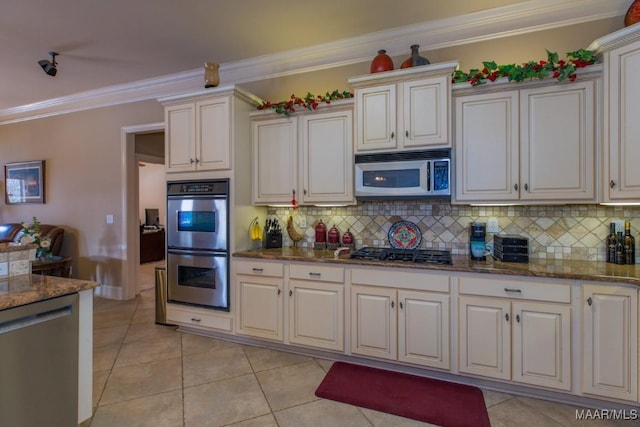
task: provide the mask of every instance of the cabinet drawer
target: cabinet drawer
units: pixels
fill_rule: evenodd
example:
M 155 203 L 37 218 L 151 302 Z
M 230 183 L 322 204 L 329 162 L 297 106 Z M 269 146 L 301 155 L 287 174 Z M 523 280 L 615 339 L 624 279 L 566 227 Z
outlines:
M 273 263 L 257 261 L 243 261 L 239 262 L 236 262 L 236 274 L 241 274 L 263 276 L 280 277 L 284 277 L 283 270 L 283 264 L 279 263 Z
M 231 331 L 232 329 L 231 317 L 227 316 L 217 315 L 206 310 L 193 307 L 185 307 L 177 305 L 169 304 L 167 306 L 167 321 L 189 326 L 222 330 L 227 331 Z
M 398 288 L 420 290 L 426 290 L 440 292 L 449 292 L 449 275 L 445 274 L 435 274 L 423 272 L 412 272 L 400 271 L 396 269 L 379 270 L 373 269 L 354 269 L 351 273 L 351 283 L 357 284 L 392 287 Z
M 315 265 L 308 264 L 310 265 L 290 264 L 290 278 L 295 279 L 321 281 L 344 283 L 344 269 L 341 267 L 332 267 L 315 264 Z
M 515 299 L 520 299 L 544 301 L 567 303 L 571 303 L 571 284 L 555 282 L 545 282 L 523 281 L 515 279 L 510 280 L 490 278 L 460 277 L 459 282 L 459 294 L 465 294 L 498 297 L 505 297 Z

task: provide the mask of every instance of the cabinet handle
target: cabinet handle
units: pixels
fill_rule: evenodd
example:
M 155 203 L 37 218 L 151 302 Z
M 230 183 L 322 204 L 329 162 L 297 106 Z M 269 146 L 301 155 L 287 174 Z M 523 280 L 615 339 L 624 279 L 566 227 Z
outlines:
M 196 165 L 197 164 L 199 163 L 199 159 L 197 157 L 195 160 Z
M 509 318 L 510 318 L 508 313 L 506 313 L 505 316 L 506 321 L 509 322 Z
M 617 183 L 613 180 L 611 180 L 609 184 L 610 188 L 613 188 L 611 189 L 615 188 L 616 184 Z
M 305 189 L 303 189 L 303 195 L 307 195 L 307 190 Z
M 525 191 L 528 191 L 529 188 L 527 183 L 525 183 L 524 186 Z
M 392 310 L 395 306 L 395 303 L 392 299 L 391 304 L 391 305 Z
M 394 139 L 395 135 L 395 134 L 393 131 L 391 134 L 391 139 Z
M 504 288 L 504 291 L 508 293 L 515 293 L 522 294 L 522 291 L 520 289 L 510 288 Z
M 403 308 L 403 303 L 401 302 L 399 302 L 399 306 L 402 311 Z
M 591 306 L 592 306 L 593 302 L 592 298 L 590 296 L 587 300 L 588 305 Z
M 408 138 L 409 136 L 409 132 L 407 129 L 405 132 L 406 137 Z
M 263 272 L 263 268 L 254 268 L 256 267 L 252 268 L 252 271 L 259 273 L 262 273 Z
M 278 289 L 277 291 L 277 295 L 280 295 L 281 293 L 281 289 Z
M 289 292 L 290 297 L 293 296 L 293 293 L 291 289 Z
M 518 191 L 518 184 L 516 184 L 518 183 L 514 184 L 514 190 L 517 191 Z
M 192 317 L 191 320 L 193 322 L 201 322 L 201 319 L 200 318 L 196 318 Z
M 319 277 L 317 278 L 321 277 L 321 273 L 311 272 L 309 272 L 309 276 L 314 277 Z
M 516 316 L 516 320 L 519 324 L 520 322 L 520 316 L 518 313 Z
M 193 164 L 194 163 L 194 159 L 192 158 L 190 158 L 190 164 Z

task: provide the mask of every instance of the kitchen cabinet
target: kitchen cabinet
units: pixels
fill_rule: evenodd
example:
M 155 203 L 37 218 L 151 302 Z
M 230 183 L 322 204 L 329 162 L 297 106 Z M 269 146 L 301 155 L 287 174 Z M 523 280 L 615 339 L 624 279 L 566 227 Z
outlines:
M 450 369 L 449 277 L 445 275 L 436 275 L 378 270 L 353 270 L 351 292 L 351 352 L 355 354 L 393 360 L 431 367 L 446 369 Z
M 638 402 L 638 291 L 635 289 L 609 285 L 600 285 L 582 284 L 582 319 L 583 333 L 582 352 L 583 356 L 582 377 L 582 392 L 586 394 Z
M 283 318 L 284 266 L 280 263 L 270 263 L 254 261 L 242 261 L 236 263 L 236 269 L 235 284 L 238 301 L 237 308 L 237 325 L 236 332 L 239 334 L 279 341 L 284 340 Z
M 569 391 L 571 387 L 571 324 L 570 285 L 521 282 L 464 277 L 460 279 L 459 316 L 459 372 Z
M 355 153 L 379 150 L 397 150 L 451 146 L 450 135 L 450 120 L 449 107 L 450 103 L 451 75 L 458 63 L 452 62 L 418 67 L 350 78 L 349 83 L 355 88 L 356 136 Z
M 337 102 L 330 107 L 321 107 L 317 111 L 288 117 L 272 118 L 273 114 L 256 114 L 252 120 L 253 140 L 253 200 L 255 204 L 290 204 L 294 190 L 298 204 L 355 203 L 353 192 L 353 125 L 352 100 Z
M 234 126 L 243 120 L 236 112 L 236 104 L 241 103 L 257 104 L 262 100 L 236 87 L 222 87 L 184 95 L 164 98 L 159 100 L 165 107 L 165 163 L 167 172 L 184 172 L 229 170 L 233 167 Z
M 588 48 L 600 54 L 605 67 L 604 102 L 604 117 L 603 172 L 602 176 L 603 202 L 637 202 L 640 197 L 640 169 L 637 165 L 637 161 L 640 157 L 640 141 L 637 137 L 640 133 L 640 88 L 635 77 L 640 66 L 640 32 L 636 26 L 630 26 L 597 40 Z
M 596 201 L 596 139 L 597 119 L 595 97 L 598 85 L 598 77 L 584 75 L 577 82 L 561 84 L 554 83 L 517 90 L 498 90 L 495 86 L 489 91 L 478 93 L 467 91 L 455 97 L 456 202 L 563 202 L 584 203 Z
M 320 265 L 291 264 L 289 268 L 289 343 L 297 344 L 344 352 L 344 269 L 340 267 L 318 266 Z

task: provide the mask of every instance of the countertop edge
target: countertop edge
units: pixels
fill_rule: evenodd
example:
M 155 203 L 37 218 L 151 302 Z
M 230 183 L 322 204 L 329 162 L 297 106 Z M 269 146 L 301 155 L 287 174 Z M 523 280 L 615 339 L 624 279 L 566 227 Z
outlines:
M 4 284 L 8 285 L 8 292 L 3 292 L 0 286 L 0 310 L 9 309 L 82 291 L 95 289 L 99 284 L 98 282 L 87 280 L 45 276 L 30 274 L 32 275 L 17 276 L 4 281 Z M 12 282 L 17 284 L 12 288 Z

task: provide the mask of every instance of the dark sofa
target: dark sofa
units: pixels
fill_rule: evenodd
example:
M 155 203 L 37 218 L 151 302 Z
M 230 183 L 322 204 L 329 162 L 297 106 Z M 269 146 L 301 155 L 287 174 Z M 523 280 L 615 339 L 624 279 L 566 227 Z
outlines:
M 60 255 L 64 238 L 64 229 L 55 225 L 41 224 L 40 227 L 40 232 L 43 237 L 48 237 L 51 241 L 51 254 L 55 256 Z M 22 236 L 23 232 L 23 228 L 21 224 L 13 223 L 7 224 L 0 224 L 0 243 L 14 242 L 18 242 Z

